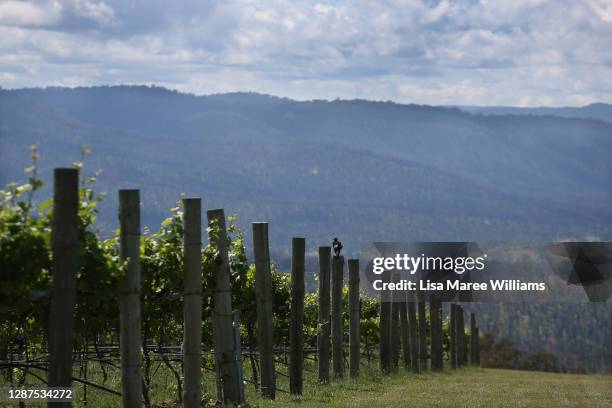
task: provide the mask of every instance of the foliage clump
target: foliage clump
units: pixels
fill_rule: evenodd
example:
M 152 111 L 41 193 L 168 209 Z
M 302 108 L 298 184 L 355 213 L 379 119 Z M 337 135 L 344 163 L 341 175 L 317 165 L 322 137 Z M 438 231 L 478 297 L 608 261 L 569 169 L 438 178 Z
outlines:
M 32 165 L 24 170 L 28 181 L 8 183 L 0 192 L 0 296 L 4 305 L 0 310 L 0 360 L 10 360 L 17 353 L 27 358 L 42 354 L 46 351 L 48 315 L 52 275 L 51 224 L 53 213 L 53 200 L 49 198 L 36 202 L 44 184 L 38 175 L 38 154 L 36 146 L 31 146 Z M 101 346 L 119 343 L 119 284 L 125 269 L 119 257 L 119 232 L 104 240 L 95 228 L 98 206 L 104 195 L 96 192 L 95 185 L 99 171 L 88 177 L 83 176 L 85 160 L 91 150 L 83 146 L 81 158 L 72 165 L 81 170 L 79 193 L 78 226 L 79 239 L 77 281 L 77 302 L 75 306 L 75 351 L 88 351 L 92 346 L 102 359 Z M 171 365 L 163 346 L 182 344 L 183 322 L 183 211 L 179 202 L 154 233 L 145 227 L 140 246 L 143 361 L 145 389 L 150 385 L 154 373 L 152 352 L 160 356 L 180 383 L 180 373 Z M 244 348 L 252 351 L 256 348 L 257 324 L 255 290 L 255 268 L 247 259 L 244 234 L 238 227 L 234 216 L 229 216 L 227 229 L 232 305 L 241 314 L 241 329 Z M 273 316 L 274 339 L 279 348 L 289 344 L 291 276 L 272 264 Z M 202 343 L 212 351 L 212 319 L 214 276 L 219 259 L 218 243 L 212 242 L 202 248 L 203 322 Z M 362 341 L 373 348 L 378 343 L 378 301 L 364 297 L 362 304 Z M 304 313 L 305 347 L 316 347 L 318 319 L 317 293 L 305 293 Z M 21 384 L 25 380 L 23 372 L 3 369 L 4 374 Z M 348 331 L 348 289 L 343 289 L 345 327 Z M 212 224 L 202 233 L 214 237 L 217 224 Z M 211 354 L 206 354 L 204 363 L 212 367 Z M 253 360 L 253 378 L 257 377 L 256 364 Z

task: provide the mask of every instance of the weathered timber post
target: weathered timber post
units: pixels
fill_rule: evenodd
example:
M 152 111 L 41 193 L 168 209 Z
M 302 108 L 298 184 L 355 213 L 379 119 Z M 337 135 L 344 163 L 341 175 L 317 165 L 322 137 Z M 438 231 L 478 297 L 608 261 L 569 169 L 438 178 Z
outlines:
M 462 354 L 463 346 L 463 341 L 462 343 L 463 338 L 462 333 L 464 328 L 462 320 L 463 312 L 461 305 L 455 305 L 455 327 L 456 349 L 456 363 L 457 367 L 463 366 L 463 352 Z
M 303 337 L 304 301 L 305 284 L 304 280 L 305 260 L 305 238 L 292 238 L 292 245 L 291 282 L 291 310 L 290 333 L 290 392 L 293 394 L 302 394 L 303 390 L 303 349 L 304 341 Z
M 419 360 L 418 334 L 416 312 L 416 305 L 413 298 L 414 294 L 409 293 L 410 298 L 407 303 L 408 311 L 409 328 L 410 346 L 410 354 L 412 373 L 420 373 Z
M 201 235 L 202 228 L 201 219 L 201 200 L 197 198 L 187 198 L 182 200 L 184 209 L 183 218 L 184 236 L 183 234 L 184 256 L 184 321 L 183 356 L 184 390 L 183 403 L 186 408 L 200 407 L 202 398 L 201 383 L 201 350 L 202 328 L 202 290 Z
M 475 361 L 478 366 L 480 365 L 480 361 L 479 344 L 479 329 L 477 326 L 475 329 L 475 339 L 476 337 L 475 344 L 476 348 L 474 349 L 476 350 L 475 353 L 476 360 Z
M 467 361 L 466 344 L 465 328 L 464 313 L 463 306 L 459 305 L 457 310 L 459 314 L 458 317 L 458 327 L 459 331 L 458 336 L 458 345 L 460 346 L 458 350 L 458 365 L 465 365 Z
M 359 270 L 359 259 L 348 259 L 349 281 L 349 369 L 351 378 L 355 378 L 358 377 L 360 358 L 360 317 Z
M 392 308 L 391 297 L 388 290 L 381 291 L 380 308 L 380 369 L 383 374 L 389 374 L 391 367 L 391 330 Z M 385 271 L 382 275 L 383 282 L 390 282 L 390 271 Z
M 475 313 L 471 311 L 470 316 L 470 362 L 473 366 L 477 364 L 476 349 L 477 348 L 476 344 L 478 340 L 476 336 L 476 322 Z
M 55 168 L 54 173 L 54 210 L 52 224 L 53 279 L 52 284 L 49 329 L 49 362 L 48 383 L 50 387 L 71 387 L 72 379 L 72 354 L 74 342 L 74 308 L 76 300 L 76 283 L 78 240 L 78 191 L 79 173 L 77 169 L 67 168 Z M 52 404 L 58 406 L 71 407 L 70 402 Z
M 119 190 L 120 251 L 120 257 L 122 261 L 127 263 L 125 273 L 120 285 L 120 343 L 122 378 L 122 399 L 124 407 L 140 406 L 142 398 L 141 355 L 141 316 L 140 293 L 141 282 L 140 261 L 140 205 L 139 190 Z
M 401 343 L 400 336 L 400 320 L 399 316 L 400 310 L 400 302 L 392 302 L 391 307 L 391 367 L 392 371 L 397 371 L 399 366 L 400 348 Z
M 469 350 L 471 339 L 471 332 L 469 332 L 466 336 L 465 330 L 465 326 L 464 328 L 463 338 L 464 346 L 464 356 L 463 354 L 464 360 L 464 365 L 468 365 L 470 361 Z
M 463 314 L 461 305 L 455 305 L 455 321 L 456 343 L 456 361 L 457 367 L 463 366 L 462 353 L 462 332 L 463 326 L 461 322 L 461 317 Z
M 411 364 L 410 348 L 409 331 L 408 316 L 407 309 L 407 304 L 404 300 L 399 304 L 401 336 L 402 349 L 403 363 L 405 368 L 408 369 Z
M 432 296 L 430 300 L 430 321 L 431 343 L 431 367 L 432 371 L 441 371 L 443 367 L 442 356 L 443 353 L 442 348 L 442 336 L 441 313 L 441 301 Z
M 450 358 L 451 368 L 457 368 L 457 342 L 456 315 L 457 317 L 456 309 L 456 305 L 452 303 L 449 306 L 449 328 L 448 330 L 449 334 Z
M 419 354 L 420 366 L 422 371 L 426 371 L 428 367 L 427 335 L 426 330 L 427 327 L 426 322 L 426 312 L 425 303 L 423 300 L 419 299 L 418 306 L 418 314 L 419 318 L 418 322 L 419 328 Z M 419 292 L 419 297 L 422 295 Z
M 329 357 L 330 319 L 330 276 L 331 254 L 331 247 L 327 246 L 323 247 L 319 247 L 319 287 L 318 300 L 319 304 L 318 315 L 318 329 L 317 338 L 318 360 L 318 372 L 319 380 L 325 383 L 329 382 Z
M 208 210 L 207 215 L 209 230 L 209 243 L 217 249 L 218 257 L 214 273 L 215 277 L 213 321 L 213 338 L 215 353 L 215 363 L 218 376 L 217 380 L 221 385 L 222 396 L 218 396 L 225 403 L 241 403 L 238 367 L 235 362 L 238 357 L 235 352 L 230 284 L 230 274 L 228 250 L 228 243 L 224 211 L 220 209 Z
M 399 309 L 400 301 L 402 294 L 398 292 L 400 291 L 392 290 L 391 315 L 391 331 L 390 336 L 391 348 L 391 367 L 392 371 L 396 371 L 399 365 L 400 334 L 400 320 Z M 399 275 L 393 275 L 393 282 L 397 284 L 400 280 Z
M 234 350 L 236 358 L 235 363 L 238 376 L 239 398 L 240 401 L 245 401 L 244 386 L 242 367 L 242 354 L 240 328 L 240 311 L 235 309 L 232 313 L 233 322 L 234 340 Z
M 333 370 L 335 378 L 343 378 L 344 374 L 343 338 L 343 301 L 342 297 L 343 281 L 343 276 L 344 256 L 334 256 L 332 262 L 332 297 L 331 301 L 332 323 L 332 350 Z
M 270 399 L 274 399 L 276 390 L 275 377 L 275 368 L 273 348 L 273 322 L 272 299 L 272 281 L 270 267 L 269 247 L 268 238 L 268 223 L 264 222 L 252 222 L 255 265 L 255 287 L 257 303 L 258 341 L 261 372 L 261 390 L 263 396 Z

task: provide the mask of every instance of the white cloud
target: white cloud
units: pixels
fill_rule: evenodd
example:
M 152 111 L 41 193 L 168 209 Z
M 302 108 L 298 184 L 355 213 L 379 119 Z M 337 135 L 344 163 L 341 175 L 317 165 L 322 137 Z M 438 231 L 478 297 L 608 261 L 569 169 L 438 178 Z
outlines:
M 189 0 L 167 2 L 160 0 L 82 0 L 22 2 L 0 0 L 0 87 L 39 86 L 61 83 L 79 85 L 129 83 L 155 83 L 197 93 L 250 90 L 304 99 L 315 98 L 355 97 L 435 104 L 574 105 L 597 101 L 612 102 L 612 60 L 605 51 L 612 49 L 612 8 L 607 0 L 423 1 L 399 1 L 373 2 L 365 0 L 312 1 L 306 0 L 273 0 L 265 3 L 254 0 L 209 1 Z
M 60 4 L 56 2 L 52 2 L 44 4 L 30 3 L 22 1 L 17 1 L 9 0 L 7 1 L 0 1 L 0 24 L 11 26 L 43 26 L 53 24 L 59 21 L 62 8 Z
M 101 26 L 116 26 L 115 17 L 115 13 L 112 8 L 103 2 L 81 1 L 74 1 L 73 6 L 76 14 L 82 17 L 93 20 Z

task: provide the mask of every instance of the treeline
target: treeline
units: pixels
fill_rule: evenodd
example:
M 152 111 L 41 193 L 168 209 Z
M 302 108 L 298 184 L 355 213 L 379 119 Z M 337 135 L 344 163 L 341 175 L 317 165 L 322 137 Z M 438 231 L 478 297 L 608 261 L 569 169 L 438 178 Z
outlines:
M 609 303 L 569 303 L 554 302 L 550 303 L 500 303 L 493 306 L 482 304 L 471 304 L 468 309 L 477 313 L 482 330 L 493 335 L 497 341 L 508 339 L 516 349 L 524 351 L 546 350 L 555 356 L 559 372 L 612 372 L 612 348 L 607 346 L 612 335 L 612 327 L 609 323 L 612 316 L 612 310 Z
M 481 367 L 537 371 L 557 372 L 561 371 L 558 365 L 557 359 L 554 354 L 544 349 L 540 349 L 534 352 L 527 352 L 517 349 L 509 338 L 505 337 L 497 340 L 493 333 L 486 333 L 480 337 Z M 586 369 L 582 368 L 575 371 L 578 373 L 584 373 Z

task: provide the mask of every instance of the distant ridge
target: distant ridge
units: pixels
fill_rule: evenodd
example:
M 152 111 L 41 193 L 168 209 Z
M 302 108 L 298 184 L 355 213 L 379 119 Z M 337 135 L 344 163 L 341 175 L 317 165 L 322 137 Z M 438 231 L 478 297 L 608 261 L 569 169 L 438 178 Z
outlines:
M 502 114 L 535 114 L 565 117 L 588 118 L 597 115 L 596 119 L 611 121 L 612 109 L 612 104 L 597 102 L 582 106 L 575 106 L 549 107 L 545 106 L 531 107 L 499 106 L 457 105 L 440 105 L 422 104 L 410 102 L 401 102 L 390 100 L 379 100 L 358 98 L 350 99 L 339 98 L 329 99 L 298 100 L 287 97 L 253 91 L 233 91 L 204 94 L 197 94 L 156 85 L 95 85 L 89 86 L 65 87 L 61 86 L 36 87 L 9 89 L 0 87 L 0 92 L 24 92 L 28 93 L 61 91 L 66 92 L 77 92 L 103 90 L 123 90 L 156 93 L 164 93 L 197 98 L 207 98 L 219 100 L 230 100 L 237 99 L 255 101 L 267 101 L 306 103 L 326 102 L 333 103 L 366 103 L 403 106 L 416 106 L 449 109 L 458 109 L 462 111 L 473 113 Z
M 466 112 L 490 115 L 505 115 L 509 114 L 518 115 L 547 115 L 568 118 L 593 119 L 602 121 L 612 123 L 612 105 L 604 103 L 594 103 L 580 107 L 506 107 L 502 106 L 496 107 L 468 106 L 458 106 L 456 107 Z

